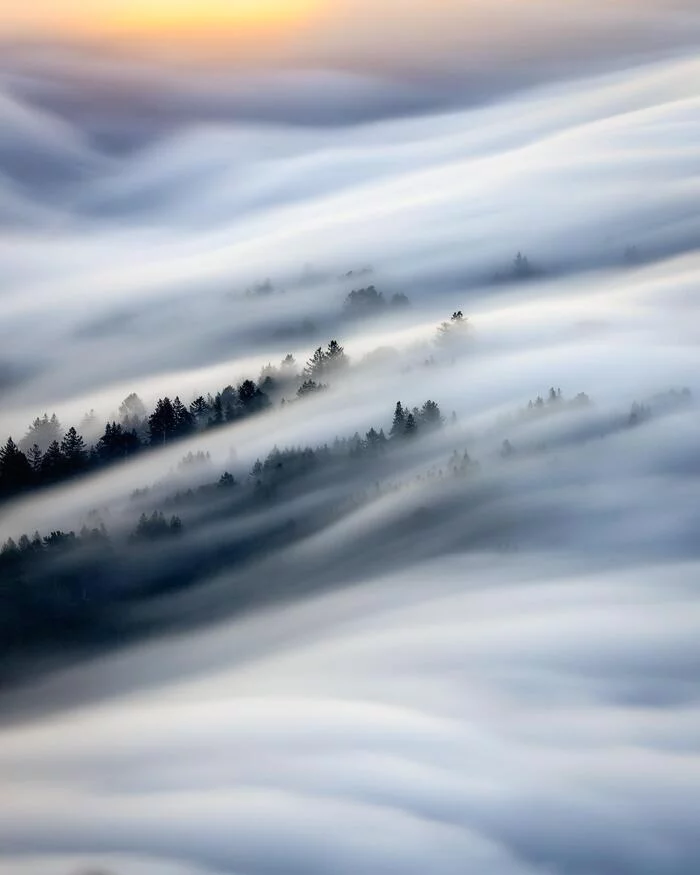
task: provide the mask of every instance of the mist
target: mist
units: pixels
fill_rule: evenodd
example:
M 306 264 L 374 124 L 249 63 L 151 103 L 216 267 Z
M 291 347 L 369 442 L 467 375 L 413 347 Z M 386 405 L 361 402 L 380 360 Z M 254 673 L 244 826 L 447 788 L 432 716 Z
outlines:
M 123 875 L 493 872 L 499 875 L 691 875 L 700 863 L 695 811 L 700 807 L 700 607 L 699 304 L 700 260 L 700 21 L 695 2 L 446 2 L 438 14 L 424 2 L 393 0 L 379 11 L 361 2 L 324 5 L 310 26 L 271 46 L 139 45 L 50 31 L 19 18 L 0 31 L 0 556 L 0 874 Z M 21 483 L 7 475 L 9 436 L 27 461 Z M 181 403 L 186 428 L 161 424 L 164 399 Z M 82 435 L 69 470 L 70 425 Z M 53 438 L 64 468 L 48 470 Z

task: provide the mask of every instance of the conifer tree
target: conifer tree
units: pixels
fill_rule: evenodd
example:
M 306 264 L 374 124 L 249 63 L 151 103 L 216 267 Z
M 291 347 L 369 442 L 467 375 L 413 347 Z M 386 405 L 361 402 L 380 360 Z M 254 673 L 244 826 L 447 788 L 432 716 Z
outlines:
M 82 436 L 78 434 L 75 427 L 71 427 L 66 434 L 61 443 L 61 451 L 65 464 L 66 473 L 78 473 L 87 467 L 88 457 L 85 442 Z
M 33 473 L 30 463 L 25 455 L 10 437 L 4 446 L 0 450 L 0 490 L 7 494 L 13 494 L 31 485 L 33 480 Z
M 41 468 L 41 479 L 45 482 L 52 482 L 59 479 L 65 473 L 65 460 L 58 441 L 54 440 L 49 446 L 43 456 Z
M 394 415 L 392 427 L 389 435 L 393 438 L 403 436 L 405 429 L 406 417 L 402 402 L 397 402 Z

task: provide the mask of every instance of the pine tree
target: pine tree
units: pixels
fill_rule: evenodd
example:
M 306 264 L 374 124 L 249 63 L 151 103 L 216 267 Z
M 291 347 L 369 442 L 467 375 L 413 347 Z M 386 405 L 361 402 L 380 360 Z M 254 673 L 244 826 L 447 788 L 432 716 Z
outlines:
M 224 421 L 224 412 L 221 394 L 217 394 L 211 405 L 211 414 L 209 417 L 207 425 L 210 428 L 214 428 L 222 425 Z
M 108 462 L 114 461 L 131 456 L 141 448 L 141 443 L 135 431 L 128 431 L 120 424 L 113 422 L 107 424 L 103 435 L 96 445 L 95 449 L 98 457 L 101 461 Z
M 194 417 L 181 401 L 177 395 L 172 404 L 173 417 L 174 423 L 174 436 L 178 437 L 182 437 L 186 436 L 194 431 L 195 425 Z
M 461 310 L 453 312 L 449 322 L 443 321 L 438 328 L 436 342 L 439 346 L 450 347 L 463 341 L 468 335 L 470 324 L 468 318 L 466 318 Z
M 21 444 L 23 450 L 29 450 L 36 443 L 44 452 L 53 441 L 61 441 L 63 434 L 60 423 L 54 412 L 50 418 L 46 412 L 43 417 L 34 420 Z
M 34 473 L 37 474 L 41 469 L 43 454 L 39 446 L 35 442 L 27 454 L 28 459 Z
M 133 429 L 138 433 L 142 433 L 147 415 L 147 410 L 143 402 L 136 393 L 132 393 L 121 404 L 119 410 L 119 423 L 129 430 Z
M 324 391 L 327 387 L 312 380 L 305 380 L 297 391 L 297 396 L 301 398 L 310 395 L 315 394 L 319 392 Z
M 418 426 L 415 417 L 413 413 L 409 413 L 406 419 L 404 433 L 407 437 L 412 437 L 416 435 L 418 430 Z
M 155 445 L 167 443 L 176 433 L 176 420 L 172 402 L 167 396 L 163 399 L 159 399 L 156 405 L 156 409 L 151 415 L 148 420 L 149 431 L 151 444 Z
M 429 428 L 437 428 L 443 424 L 443 418 L 438 404 L 434 401 L 428 400 L 424 404 L 420 412 L 420 420 L 421 424 L 425 425 Z
M 88 457 L 85 442 L 82 436 L 77 433 L 75 427 L 71 427 L 66 434 L 61 443 L 61 452 L 65 462 L 65 467 L 66 473 L 78 473 L 82 471 L 87 467 Z
M 406 417 L 403 406 L 401 402 L 397 402 L 394 415 L 392 427 L 389 435 L 393 438 L 403 436 L 405 431 Z
M 34 479 L 31 465 L 25 455 L 10 437 L 4 447 L 0 448 L 0 491 L 6 494 L 13 494 L 30 486 Z
M 335 340 L 331 340 L 328 345 L 325 355 L 325 363 L 327 372 L 335 374 L 345 370 L 349 365 L 349 360 L 342 346 Z
M 271 405 L 268 396 L 251 380 L 245 380 L 238 388 L 238 396 L 243 412 L 247 415 L 253 414 L 262 411 Z
M 225 472 L 221 477 L 218 484 L 219 488 L 232 488 L 236 486 L 236 481 L 234 477 L 229 472 Z
M 81 433 L 88 436 L 89 440 L 97 436 L 100 427 L 98 419 L 94 409 L 92 409 L 84 415 L 81 421 L 80 426 Z
M 190 412 L 196 425 L 201 426 L 202 423 L 205 423 L 211 408 L 203 396 L 200 396 L 194 400 L 190 406 Z
M 281 370 L 285 376 L 296 375 L 296 360 L 292 354 L 288 354 L 281 363 Z
M 64 475 L 66 466 L 64 457 L 61 451 L 61 447 L 56 439 L 49 446 L 43 456 L 41 468 L 41 479 L 45 482 L 52 482 L 58 479 Z
M 308 361 L 303 371 L 303 375 L 306 380 L 317 382 L 323 377 L 326 371 L 326 355 L 322 347 L 318 347 L 314 352 L 312 356 Z
M 513 262 L 513 274 L 516 279 L 525 279 L 533 275 L 534 272 L 527 257 L 520 252 L 518 252 Z

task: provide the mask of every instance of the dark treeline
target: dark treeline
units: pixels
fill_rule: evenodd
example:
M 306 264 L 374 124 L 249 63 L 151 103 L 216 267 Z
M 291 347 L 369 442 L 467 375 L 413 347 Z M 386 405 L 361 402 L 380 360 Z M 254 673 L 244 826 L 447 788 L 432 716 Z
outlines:
M 109 532 L 95 511 L 88 516 L 89 523 L 78 532 L 55 530 L 42 536 L 39 532 L 6 541 L 0 552 L 0 647 L 5 654 L 15 654 L 58 645 L 101 645 L 121 639 L 131 604 L 162 593 L 191 587 L 226 571 L 235 572 L 322 531 L 355 510 L 380 497 L 407 488 L 415 481 L 469 476 L 473 491 L 479 489 L 471 475 L 481 467 L 464 448 L 454 450 L 445 462 L 422 473 L 401 473 L 411 470 L 413 454 L 403 454 L 417 439 L 443 429 L 445 422 L 438 404 L 430 399 L 417 408 L 397 401 L 390 423 L 318 446 L 274 448 L 249 469 L 216 470 L 208 453 L 189 453 L 163 481 L 133 493 L 134 517 Z M 605 421 L 594 417 L 586 431 L 576 426 L 554 444 L 560 447 L 640 425 L 652 416 L 652 409 L 670 413 L 692 400 L 689 390 L 658 394 L 647 404 L 634 403 L 630 412 Z M 527 424 L 528 420 L 592 406 L 589 397 L 582 393 L 568 400 L 553 386 L 545 397 L 537 398 L 499 426 L 504 430 Z M 493 458 L 529 457 L 548 448 L 527 438 L 523 443 L 506 440 L 494 446 Z M 236 589 L 231 595 L 236 605 L 247 598 Z M 189 486 L 195 467 L 200 486 Z M 250 598 L 264 597 L 256 591 Z
M 382 427 L 316 447 L 275 448 L 263 459 L 258 459 L 249 472 L 224 472 L 198 488 L 180 489 L 163 498 L 168 481 L 133 494 L 133 500 L 146 505 L 153 494 L 160 507 L 142 513 L 131 529 L 109 532 L 97 516 L 79 532 L 56 530 L 42 537 L 38 532 L 7 541 L 0 552 L 0 638 L 6 651 L 19 651 L 53 644 L 99 642 L 117 633 L 119 606 L 163 591 L 184 588 L 224 570 L 230 570 L 323 528 L 368 498 L 353 491 L 357 476 L 350 477 L 350 494 L 324 502 L 300 515 L 269 519 L 244 534 L 235 535 L 236 521 L 282 505 L 286 500 L 336 484 L 357 465 L 376 476 L 373 498 L 382 493 L 379 481 L 386 468 L 373 469 L 389 452 L 441 427 L 444 421 L 437 403 L 430 400 L 414 409 L 397 402 L 389 433 Z M 182 461 L 179 473 L 196 464 L 211 465 L 208 454 L 189 454 Z M 198 533 L 224 524 L 229 526 L 225 538 L 198 537 Z M 461 473 L 469 461 L 467 454 L 455 454 L 449 465 Z
M 369 286 L 351 291 L 346 297 L 343 310 L 345 315 L 355 318 L 361 318 L 377 316 L 391 310 L 402 310 L 410 306 L 410 301 L 404 293 L 394 293 L 389 300 L 373 285 Z
M 287 355 L 278 366 L 268 365 L 263 368 L 257 382 L 247 379 L 236 387 L 229 385 L 218 393 L 194 398 L 189 405 L 182 402 L 180 396 L 160 398 L 150 412 L 137 394 L 131 394 L 120 405 L 118 416 L 100 427 L 94 412 L 87 414 L 79 426 L 72 425 L 65 430 L 55 414 L 36 418 L 19 444 L 10 436 L 0 448 L 0 502 L 30 491 L 54 485 L 124 461 L 151 449 L 164 446 L 208 430 L 222 427 L 262 413 L 276 405 L 283 405 L 326 390 L 332 380 L 348 370 L 350 361 L 342 345 L 336 340 L 331 340 L 326 347 L 317 347 L 300 371 L 293 355 Z M 461 311 L 456 311 L 451 318 L 438 326 L 435 341 L 437 346 L 446 349 L 457 346 L 468 336 L 471 325 Z M 349 294 L 349 306 L 364 311 L 368 301 L 375 301 L 371 306 L 407 306 L 408 300 L 396 294 L 389 305 L 373 287 Z M 410 435 L 415 425 L 415 414 L 408 410 L 406 426 Z
M 167 445 L 207 430 L 221 427 L 261 413 L 278 403 L 286 404 L 290 395 L 297 399 L 327 388 L 327 382 L 348 367 L 349 361 L 342 346 L 333 339 L 326 348 L 318 347 L 300 372 L 293 356 L 288 355 L 277 368 L 269 365 L 264 368 L 257 383 L 248 379 L 236 387 L 230 385 L 214 395 L 199 396 L 186 406 L 178 396 L 160 398 L 151 412 L 137 395 L 132 393 L 120 406 L 118 418 L 106 423 L 98 433 L 94 413 L 88 414 L 79 427 L 71 426 L 64 430 L 55 414 L 36 418 L 19 444 L 10 436 L 0 450 L 0 500 L 6 500 L 25 492 L 50 486 L 106 467 L 131 458 L 152 448 Z M 99 436 L 90 443 L 83 435 L 88 431 Z

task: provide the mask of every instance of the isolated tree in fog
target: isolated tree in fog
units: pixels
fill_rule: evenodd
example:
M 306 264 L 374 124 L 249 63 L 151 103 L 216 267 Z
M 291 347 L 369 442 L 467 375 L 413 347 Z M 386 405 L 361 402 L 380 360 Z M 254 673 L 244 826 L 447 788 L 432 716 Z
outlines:
M 445 347 L 452 346 L 457 344 L 464 340 L 468 333 L 470 327 L 469 320 L 464 315 L 462 311 L 458 310 L 453 313 L 450 320 L 442 322 L 438 327 L 436 341 L 438 345 Z
M 512 277 L 516 280 L 525 280 L 533 278 L 541 272 L 529 262 L 529 258 L 520 252 L 519 251 L 513 261 L 512 270 Z

